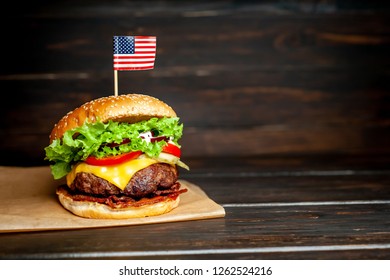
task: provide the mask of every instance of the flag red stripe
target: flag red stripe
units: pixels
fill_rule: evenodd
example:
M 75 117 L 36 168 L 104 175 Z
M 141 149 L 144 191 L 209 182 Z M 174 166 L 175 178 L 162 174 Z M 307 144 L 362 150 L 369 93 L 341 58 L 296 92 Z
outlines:
M 121 62 L 115 62 L 114 65 L 127 64 L 143 64 L 148 63 L 152 63 L 155 61 L 125 61 Z
M 128 57 L 135 56 L 136 58 L 135 54 L 142 54 L 144 56 L 151 56 L 155 57 L 155 55 L 156 53 L 152 51 L 145 51 L 141 50 L 141 51 L 136 50 L 134 54 L 114 54 L 114 58 L 119 57 Z
M 144 36 L 140 35 L 138 36 L 138 35 L 133 37 L 136 39 L 147 39 L 154 40 L 152 39 L 156 40 L 157 39 L 153 36 Z
M 135 45 L 135 49 L 140 48 L 144 49 L 147 48 L 151 50 L 152 51 L 154 51 L 156 48 L 156 46 L 151 44 L 137 43 Z
M 149 56 L 145 55 L 139 56 L 128 56 L 120 55 L 116 55 L 115 54 L 114 59 L 153 59 L 156 57 L 154 56 Z
M 155 67 L 153 66 L 149 66 L 147 67 L 114 67 L 114 70 L 147 70 L 152 69 Z

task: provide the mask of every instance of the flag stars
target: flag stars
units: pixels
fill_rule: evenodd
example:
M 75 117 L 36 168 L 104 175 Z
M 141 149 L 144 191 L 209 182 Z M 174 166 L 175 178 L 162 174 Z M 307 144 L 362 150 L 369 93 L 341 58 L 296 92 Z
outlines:
M 133 36 L 114 36 L 114 54 L 134 54 L 135 50 L 135 40 Z

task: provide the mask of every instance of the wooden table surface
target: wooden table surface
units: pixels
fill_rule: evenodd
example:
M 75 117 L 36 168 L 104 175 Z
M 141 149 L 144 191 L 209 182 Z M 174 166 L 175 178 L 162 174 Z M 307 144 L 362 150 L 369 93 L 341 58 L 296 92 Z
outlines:
M 5 259 L 390 259 L 390 172 L 388 159 L 375 157 L 275 158 L 243 157 L 245 158 L 201 158 L 188 160 L 193 170 L 182 172 L 181 177 L 200 186 L 210 197 L 225 208 L 227 215 L 223 218 L 134 226 L 125 226 L 104 228 L 20 233 L 0 233 L 0 258 Z
M 129 1 L 70 1 L 10 2 L 0 18 L 7 43 L 1 44 L 2 64 L 0 71 L 0 90 L 7 100 L 0 103 L 0 166 L 27 167 L 45 165 L 44 152 L 52 126 L 69 111 L 92 99 L 113 94 L 112 35 L 155 35 L 158 39 L 155 70 L 151 71 L 133 71 L 120 74 L 119 93 L 133 92 L 150 94 L 166 102 L 174 108 L 184 125 L 182 142 L 183 160 L 191 166 L 191 172 L 181 171 L 181 178 L 200 186 L 211 198 L 226 209 L 225 218 L 147 225 L 75 230 L 0 234 L 0 258 L 5 259 L 390 259 L 390 126 L 389 47 L 390 43 L 389 4 L 375 1 L 321 1 L 317 0 L 263 1 Z

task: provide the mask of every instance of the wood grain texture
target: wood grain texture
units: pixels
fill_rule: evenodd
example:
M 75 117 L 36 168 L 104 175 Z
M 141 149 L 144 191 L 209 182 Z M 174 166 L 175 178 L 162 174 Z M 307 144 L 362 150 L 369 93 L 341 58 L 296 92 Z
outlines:
M 157 35 L 157 57 L 154 71 L 119 72 L 119 92 L 145 92 L 163 100 L 174 108 L 184 123 L 183 160 L 191 166 L 190 172 L 182 170 L 181 177 L 200 186 L 213 200 L 225 206 L 226 218 L 151 225 L 47 232 L 0 234 L 0 259 L 390 259 L 389 191 L 390 117 L 389 59 L 390 29 L 389 4 L 378 1 L 270 1 L 259 3 L 252 1 L 153 1 L 144 2 L 100 0 L 96 1 L 35 1 L 21 6 L 16 2 L 1 11 L 0 23 L 5 27 L 2 34 L 8 43 L 1 45 L 0 89 L 6 101 L 1 102 L 0 119 L 0 165 L 32 166 L 45 164 L 43 150 L 53 125 L 67 112 L 94 98 L 113 94 L 112 35 Z
M 53 126 L 64 114 L 88 100 L 113 94 L 112 52 L 112 35 L 151 34 L 158 37 L 156 65 L 153 71 L 119 72 L 119 92 L 143 92 L 164 100 L 174 107 L 185 125 L 185 133 L 182 142 L 185 156 L 246 156 L 338 154 L 388 154 L 390 137 L 388 50 L 390 41 L 388 9 L 384 6 L 369 4 L 339 3 L 339 1 L 272 1 L 262 4 L 245 1 L 185 2 L 157 1 L 154 5 L 124 1 L 113 3 L 109 1 L 88 1 L 83 3 L 59 1 L 54 4 L 28 5 L 24 8 L 12 6 L 0 20 L 5 27 L 12 24 L 13 28 L 6 28 L 3 35 L 12 43 L 0 46 L 3 57 L 0 72 L 0 88 L 9 101 L 2 102 L 0 113 L 2 141 L 0 147 L 2 165 L 45 165 L 43 149 L 48 143 L 47 137 Z M 25 42 L 29 42 L 27 52 Z
M 223 159 L 198 159 L 193 161 L 195 172 L 182 174 L 184 178 L 198 184 L 214 200 L 224 206 L 226 213 L 225 218 L 160 224 L 44 232 L 16 233 L 0 233 L 0 259 L 388 259 L 390 255 L 390 223 L 388 218 L 390 211 L 390 194 L 388 186 L 390 182 L 389 159 L 385 157 L 379 158 L 343 157 L 320 160 L 316 157 L 268 159 L 231 157 Z
M 1 258 L 58 258 L 62 259 L 73 258 L 173 258 L 178 256 L 182 258 L 199 258 L 222 259 L 229 258 L 229 249 L 232 258 L 239 258 L 241 249 L 244 257 L 253 258 L 273 253 L 280 258 L 286 257 L 295 251 L 308 250 L 318 258 L 327 258 L 333 254 L 322 253 L 323 249 L 330 251 L 344 251 L 345 257 L 350 258 L 348 251 L 352 251 L 352 257 L 363 257 L 365 251 L 371 249 L 379 250 L 379 244 L 383 244 L 382 258 L 388 257 L 389 250 L 384 245 L 390 244 L 388 216 L 390 209 L 389 204 L 382 205 L 328 206 L 226 208 L 227 212 L 226 218 L 219 219 L 140 226 L 87 230 L 9 234 L 1 234 L 0 241 L 2 247 Z M 348 250 L 347 246 L 361 248 L 361 255 L 356 255 L 355 249 Z M 366 249 L 362 246 L 371 244 Z M 288 252 L 283 252 L 283 247 Z M 271 250 L 280 250 L 275 252 Z

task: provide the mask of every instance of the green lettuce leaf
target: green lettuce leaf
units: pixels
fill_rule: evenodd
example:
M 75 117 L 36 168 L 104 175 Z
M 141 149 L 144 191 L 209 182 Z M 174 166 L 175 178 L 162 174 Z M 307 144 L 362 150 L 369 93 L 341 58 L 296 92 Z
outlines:
M 170 137 L 171 140 L 180 147 L 177 141 L 182 137 L 183 124 L 179 124 L 179 118 L 151 118 L 151 119 L 132 124 L 110 121 L 107 123 L 98 122 L 92 123 L 85 122 L 83 126 L 65 132 L 63 138 L 54 140 L 50 145 L 45 148 L 46 158 L 44 159 L 52 162 L 51 169 L 54 178 L 57 179 L 64 177 L 71 171 L 73 165 L 78 162 L 84 160 L 91 155 L 101 158 L 107 156 L 116 155 L 132 151 L 141 151 L 152 157 L 157 157 L 166 143 L 166 141 L 147 142 L 140 137 L 140 134 L 144 132 L 153 131 L 154 135 Z M 129 143 L 124 144 L 113 147 L 105 144 L 115 143 L 120 145 L 124 139 L 130 139 Z

